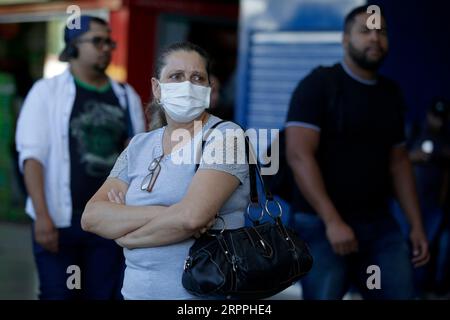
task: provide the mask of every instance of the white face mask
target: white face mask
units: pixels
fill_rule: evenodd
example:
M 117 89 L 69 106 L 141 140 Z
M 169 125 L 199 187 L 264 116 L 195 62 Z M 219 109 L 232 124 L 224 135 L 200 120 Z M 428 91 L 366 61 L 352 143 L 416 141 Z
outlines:
M 161 90 L 161 97 L 160 102 L 170 118 L 177 122 L 184 123 L 189 122 L 199 117 L 204 110 L 209 107 L 211 89 L 212 88 L 193 84 L 189 81 L 178 83 L 159 83 Z

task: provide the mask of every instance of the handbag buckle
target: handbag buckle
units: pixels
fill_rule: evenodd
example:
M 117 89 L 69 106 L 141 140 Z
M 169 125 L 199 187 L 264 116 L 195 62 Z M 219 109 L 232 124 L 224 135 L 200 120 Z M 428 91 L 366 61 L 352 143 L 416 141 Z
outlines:
M 261 244 L 264 250 L 266 250 L 266 246 L 263 240 L 261 238 L 259 241 Z
M 189 255 L 185 260 L 183 270 L 187 270 L 191 265 L 190 264 L 191 257 Z
M 234 272 L 238 271 L 237 270 L 237 263 L 236 263 L 237 261 L 235 255 L 232 255 L 231 259 L 232 261 L 232 267 Z
M 274 219 L 283 217 L 282 216 L 283 212 L 282 208 L 280 204 L 277 200 L 267 200 L 266 199 L 264 208 L 268 215 Z M 268 206 L 270 202 L 274 202 L 277 206 L 279 211 L 278 215 L 275 215 L 271 214 L 271 213 Z
M 222 221 L 222 227 L 219 233 L 218 234 L 220 235 L 224 233 L 222 232 L 224 232 L 226 228 L 226 224 L 224 218 L 222 216 L 218 215 L 217 217 L 216 215 L 216 221 L 218 220 Z M 217 234 L 211 233 L 207 229 L 206 234 L 210 236 L 217 237 Z
M 256 203 L 250 202 L 247 207 L 246 214 L 250 221 L 254 224 L 259 224 L 259 223 L 263 218 L 264 214 L 264 210 L 260 204 L 258 203 Z M 256 219 L 253 219 L 250 213 L 250 209 L 251 207 L 255 207 L 256 208 L 260 207 L 261 209 L 261 211 L 259 215 Z

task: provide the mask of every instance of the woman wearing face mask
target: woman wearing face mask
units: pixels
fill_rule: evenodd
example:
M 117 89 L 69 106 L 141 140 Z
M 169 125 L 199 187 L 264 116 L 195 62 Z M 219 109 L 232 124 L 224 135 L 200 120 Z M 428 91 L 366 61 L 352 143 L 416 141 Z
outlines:
M 244 225 L 243 212 L 248 204 L 249 190 L 248 166 L 237 153 L 236 143 L 227 143 L 226 129 L 240 129 L 233 122 L 224 122 L 217 126 L 218 134 L 207 135 L 208 128 L 222 120 L 207 113 L 210 98 L 209 69 L 208 55 L 198 46 L 188 43 L 176 43 L 163 51 L 158 61 L 155 76 L 152 80 L 152 91 L 155 99 L 151 106 L 152 119 L 150 132 L 136 135 L 118 159 L 108 179 L 88 203 L 82 217 L 83 229 L 117 241 L 124 249 L 126 267 L 122 293 L 125 299 L 191 299 L 196 298 L 188 293 L 181 284 L 184 262 L 195 237 L 210 228 L 221 229 L 224 222 L 227 228 L 238 228 Z M 204 161 L 208 145 L 225 157 L 214 163 Z M 197 167 L 194 157 L 203 137 L 206 141 L 202 159 Z M 215 220 L 217 213 L 223 218 Z M 228 161 L 231 153 L 232 161 Z

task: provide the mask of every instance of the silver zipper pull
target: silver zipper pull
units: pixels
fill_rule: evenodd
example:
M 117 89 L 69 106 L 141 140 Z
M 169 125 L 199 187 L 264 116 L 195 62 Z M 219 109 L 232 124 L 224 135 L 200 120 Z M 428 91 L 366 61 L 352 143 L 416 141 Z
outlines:
M 189 255 L 185 260 L 183 269 L 185 270 L 189 268 L 190 266 L 189 261 L 191 257 Z
M 261 244 L 264 250 L 266 250 L 266 247 L 264 241 L 260 239 L 259 241 Z
M 234 254 L 232 257 L 232 263 L 233 271 L 236 272 L 237 268 L 236 260 Z

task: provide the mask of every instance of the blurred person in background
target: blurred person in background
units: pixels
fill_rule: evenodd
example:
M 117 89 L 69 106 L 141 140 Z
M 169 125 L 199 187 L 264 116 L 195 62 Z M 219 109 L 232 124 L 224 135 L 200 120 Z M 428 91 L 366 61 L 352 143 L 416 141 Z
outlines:
M 366 23 L 369 17 L 366 5 L 352 10 L 345 18 L 343 40 L 344 58 L 342 62 L 330 67 L 318 67 L 302 80 L 293 93 L 286 123 L 286 140 L 287 160 L 293 171 L 298 188 L 293 207 L 296 228 L 311 248 L 315 263 L 313 269 L 302 281 L 304 299 L 342 299 L 352 283 L 358 288 L 364 299 L 410 299 L 414 297 L 413 268 L 424 265 L 429 259 L 428 245 L 421 219 L 411 164 L 405 146 L 403 104 L 400 90 L 394 82 L 378 74 L 378 70 L 388 51 L 388 41 L 385 21 L 382 16 L 380 29 L 369 29 Z M 403 208 L 410 224 L 409 243 L 404 239 L 399 226 L 389 212 L 389 202 L 393 195 L 392 188 Z M 369 288 L 367 282 L 373 270 L 368 273 L 368 266 L 378 266 L 378 284 L 374 280 L 375 288 Z
M 233 120 L 234 114 L 232 106 L 228 106 L 224 103 L 224 99 L 222 96 L 222 86 L 221 82 L 217 76 L 212 73 L 210 77 L 211 91 L 211 95 L 210 106 L 208 111 L 213 115 L 225 120 Z
M 134 134 L 143 131 L 145 126 L 141 102 L 134 90 L 128 84 L 120 84 L 108 77 L 105 72 L 111 60 L 112 52 L 116 45 L 110 36 L 110 29 L 107 22 L 97 17 L 81 16 L 79 26 L 67 24 L 64 31 L 65 48 L 59 58 L 69 63 L 69 69 L 54 78 L 38 80 L 27 95 L 18 119 L 16 134 L 16 141 L 20 168 L 23 173 L 28 195 L 26 211 L 34 220 L 32 227 L 33 251 L 40 281 L 40 299 L 119 299 L 124 266 L 121 249 L 115 242 L 83 231 L 80 226 L 81 214 L 88 200 L 104 182 L 120 153 Z M 69 266 L 79 266 L 81 289 L 68 288 Z
M 424 121 L 412 130 L 409 145 L 409 155 L 414 167 L 420 205 L 423 213 L 425 229 L 432 253 L 431 263 L 425 268 L 421 268 L 416 274 L 419 287 L 426 293 L 433 293 L 441 295 L 449 292 L 450 248 L 449 236 L 450 232 L 449 221 L 449 196 L 448 187 L 450 156 L 450 142 L 448 128 L 448 120 L 450 112 L 450 103 L 443 98 L 435 98 L 433 102 L 427 111 Z

